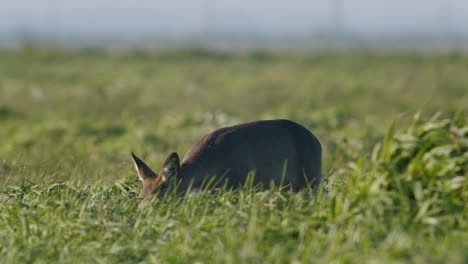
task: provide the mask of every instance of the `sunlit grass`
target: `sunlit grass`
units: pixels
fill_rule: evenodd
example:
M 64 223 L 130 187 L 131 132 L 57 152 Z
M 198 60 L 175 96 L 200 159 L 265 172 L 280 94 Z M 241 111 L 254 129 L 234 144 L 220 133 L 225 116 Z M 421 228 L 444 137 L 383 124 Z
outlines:
M 0 52 L 0 61 L 0 262 L 11 263 L 49 262 L 70 263 L 160 262 L 167 263 L 289 263 L 293 262 L 314 263 L 466 263 L 468 259 L 468 125 L 466 115 L 468 96 L 468 58 L 460 54 L 439 55 L 351 53 L 295 54 L 273 54 L 263 53 L 229 54 L 198 51 L 150 53 L 132 52 L 112 54 L 98 51 L 82 52 L 23 50 L 16 52 Z M 180 196 L 168 194 L 139 206 L 136 200 L 140 185 L 130 162 L 130 151 L 137 151 L 157 170 L 169 152 L 176 151 L 182 155 L 203 134 L 219 127 L 261 118 L 290 118 L 313 130 L 324 146 L 324 190 L 293 193 L 277 190 L 255 190 L 249 187 L 234 191 L 217 190 Z

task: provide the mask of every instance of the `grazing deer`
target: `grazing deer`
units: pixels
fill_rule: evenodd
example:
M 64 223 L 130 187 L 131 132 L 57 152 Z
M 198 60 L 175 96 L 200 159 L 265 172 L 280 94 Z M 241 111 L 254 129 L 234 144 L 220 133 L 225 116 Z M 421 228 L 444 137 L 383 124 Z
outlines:
M 292 121 L 286 120 L 267 120 L 252 122 L 219 129 L 206 135 L 188 150 L 180 164 L 177 153 L 170 153 L 158 175 L 141 160 L 132 153 L 132 157 L 135 167 L 143 185 L 139 198 L 144 199 L 150 197 L 156 190 L 169 186 L 173 183 L 177 183 L 178 189 L 183 191 L 200 189 L 207 180 L 214 176 L 229 188 L 237 188 L 242 186 L 247 180 L 249 173 L 254 172 L 253 185 L 262 185 L 268 188 L 272 181 L 276 186 L 282 185 L 297 190 L 309 186 L 315 187 L 322 179 L 321 171 L 322 151 L 320 142 L 312 133 L 302 126 Z

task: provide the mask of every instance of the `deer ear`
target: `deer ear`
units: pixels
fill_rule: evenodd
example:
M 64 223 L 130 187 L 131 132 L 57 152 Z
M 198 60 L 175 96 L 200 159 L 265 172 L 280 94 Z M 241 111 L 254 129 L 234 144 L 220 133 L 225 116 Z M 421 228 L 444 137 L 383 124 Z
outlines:
M 162 176 L 164 181 L 166 182 L 169 180 L 174 180 L 178 176 L 180 168 L 180 162 L 177 153 L 171 153 L 168 157 L 165 162 L 161 173 L 160 173 Z
M 143 183 L 146 179 L 150 178 L 157 177 L 157 174 L 154 172 L 141 160 L 132 152 L 131 154 L 134 165 L 140 179 Z

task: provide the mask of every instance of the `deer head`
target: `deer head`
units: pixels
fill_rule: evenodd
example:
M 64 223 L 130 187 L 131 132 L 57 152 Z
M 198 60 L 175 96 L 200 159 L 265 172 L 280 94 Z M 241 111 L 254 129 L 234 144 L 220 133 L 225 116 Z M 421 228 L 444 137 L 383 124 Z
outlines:
M 139 197 L 139 199 L 143 200 L 149 198 L 157 190 L 163 186 L 168 184 L 172 181 L 177 179 L 179 173 L 180 167 L 180 162 L 177 153 L 171 153 L 168 157 L 164 163 L 162 168 L 158 174 L 156 173 L 147 165 L 132 152 L 131 154 L 134 165 L 139 177 L 143 184 Z

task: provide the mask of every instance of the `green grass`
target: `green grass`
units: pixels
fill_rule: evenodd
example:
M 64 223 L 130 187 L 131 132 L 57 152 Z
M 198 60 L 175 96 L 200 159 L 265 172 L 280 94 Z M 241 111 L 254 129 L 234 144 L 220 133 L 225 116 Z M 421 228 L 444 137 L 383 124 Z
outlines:
M 63 263 L 101 262 L 224 263 L 468 263 L 468 257 L 468 83 L 468 56 L 457 54 L 374 53 L 370 52 L 273 54 L 260 52 L 238 54 L 214 53 L 199 50 L 152 53 L 137 51 L 114 53 L 92 50 L 77 52 L 53 50 L 26 49 L 0 53 L 0 263 L 56 262 Z M 322 142 L 324 149 L 324 186 L 329 192 L 312 193 L 307 190 L 297 193 L 274 190 L 261 191 L 250 188 L 232 192 L 222 190 L 192 194 L 185 197 L 169 195 L 140 207 L 135 200 L 140 186 L 130 160 L 130 150 L 140 154 L 157 170 L 169 152 L 176 151 L 182 155 L 199 137 L 215 128 L 247 121 L 268 118 L 290 118 L 310 128 Z

